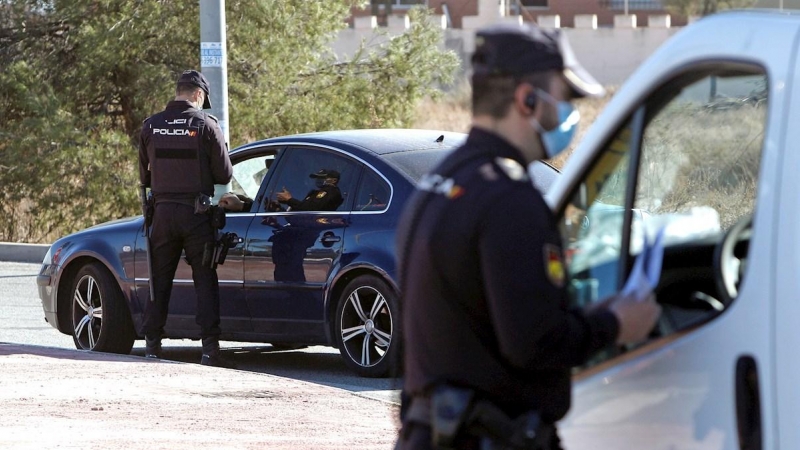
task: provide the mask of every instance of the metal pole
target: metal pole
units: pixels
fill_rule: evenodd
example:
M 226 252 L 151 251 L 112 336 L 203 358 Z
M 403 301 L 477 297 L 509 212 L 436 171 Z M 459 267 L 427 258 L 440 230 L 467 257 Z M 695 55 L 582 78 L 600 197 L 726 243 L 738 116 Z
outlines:
M 218 118 L 227 143 L 230 143 L 228 120 L 228 92 L 227 69 L 225 0 L 199 0 L 200 10 L 200 47 L 201 71 L 208 80 L 210 85 L 210 98 L 212 105 L 210 113 Z
M 624 0 L 624 14 L 626 17 L 629 13 L 629 7 L 628 9 L 629 4 L 628 0 Z

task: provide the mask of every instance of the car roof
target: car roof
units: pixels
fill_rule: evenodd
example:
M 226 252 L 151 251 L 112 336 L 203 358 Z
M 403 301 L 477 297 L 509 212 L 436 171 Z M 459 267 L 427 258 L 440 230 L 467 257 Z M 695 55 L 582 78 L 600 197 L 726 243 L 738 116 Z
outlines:
M 319 145 L 342 144 L 379 155 L 381 159 L 399 170 L 415 183 L 425 173 L 433 169 L 438 162 L 448 153 L 465 142 L 468 134 L 448 131 L 420 129 L 359 129 L 357 130 L 335 130 L 291 135 L 266 139 L 250 143 L 236 148 L 236 152 L 259 146 L 299 142 Z M 542 192 L 546 192 L 559 176 L 560 171 L 546 162 L 539 161 L 529 168 L 529 173 L 535 186 Z
M 292 135 L 266 139 L 248 144 L 238 148 L 243 149 L 247 147 L 298 141 L 322 144 L 334 142 L 361 148 L 379 155 L 384 155 L 401 152 L 438 149 L 452 149 L 463 143 L 467 134 L 447 131 L 418 129 L 360 129 L 358 130 L 344 130 L 326 131 Z

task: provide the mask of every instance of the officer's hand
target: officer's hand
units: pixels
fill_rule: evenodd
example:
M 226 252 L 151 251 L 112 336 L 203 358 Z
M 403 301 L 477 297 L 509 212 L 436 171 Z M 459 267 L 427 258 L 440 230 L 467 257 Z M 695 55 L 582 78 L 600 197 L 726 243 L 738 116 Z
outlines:
M 284 186 L 282 191 L 276 194 L 276 198 L 277 198 L 279 202 L 286 202 L 292 198 L 292 196 L 290 192 Z
M 223 194 L 218 203 L 219 206 L 227 210 L 236 211 L 242 211 L 244 204 L 235 194 L 231 193 L 227 193 Z
M 271 201 L 270 199 L 267 204 L 267 210 L 273 212 L 278 212 L 283 211 L 283 210 L 280 204 L 276 201 Z
M 646 339 L 648 335 L 655 325 L 661 313 L 661 307 L 657 304 L 655 295 L 652 294 L 645 299 L 639 301 L 634 295 L 615 297 L 608 305 L 610 311 L 617 317 L 619 325 L 619 331 L 617 339 L 617 344 L 632 344 Z

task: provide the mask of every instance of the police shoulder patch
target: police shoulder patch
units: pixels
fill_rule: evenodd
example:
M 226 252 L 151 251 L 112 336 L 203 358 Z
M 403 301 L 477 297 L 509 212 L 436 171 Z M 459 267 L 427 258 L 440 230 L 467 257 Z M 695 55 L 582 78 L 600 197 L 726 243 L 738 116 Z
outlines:
M 563 287 L 565 282 L 566 275 L 560 249 L 556 246 L 552 244 L 545 244 L 543 247 L 543 262 L 545 266 L 545 273 L 548 279 L 554 286 Z
M 481 165 L 478 170 L 482 177 L 487 181 L 496 181 L 499 176 L 493 165 L 490 163 L 486 163 Z
M 320 191 L 316 196 L 317 200 L 318 199 L 325 197 L 327 193 L 324 191 Z
M 514 181 L 528 181 L 528 176 L 525 167 L 514 159 L 497 157 L 494 161 L 497 166 L 505 173 L 508 178 Z

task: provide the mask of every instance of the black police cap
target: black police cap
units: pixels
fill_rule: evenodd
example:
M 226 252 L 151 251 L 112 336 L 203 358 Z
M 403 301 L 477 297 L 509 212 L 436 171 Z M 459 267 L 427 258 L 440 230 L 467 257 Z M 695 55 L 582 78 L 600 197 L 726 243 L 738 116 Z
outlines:
M 313 173 L 308 176 L 311 178 L 331 178 L 338 179 L 340 178 L 340 174 L 338 171 L 330 169 L 321 169 L 317 172 Z
M 210 88 L 207 80 L 202 73 L 194 70 L 187 70 L 182 73 L 177 82 L 178 85 L 190 85 L 201 88 L 205 94 L 203 109 L 211 109 L 210 96 Z
M 576 97 L 593 96 L 600 96 L 606 93 L 604 89 L 578 62 L 567 40 L 566 35 L 558 30 L 545 30 L 533 25 L 497 24 L 477 31 L 475 39 L 475 51 L 472 57 L 473 77 L 494 76 L 521 76 L 541 71 L 555 70 L 561 71 Z

